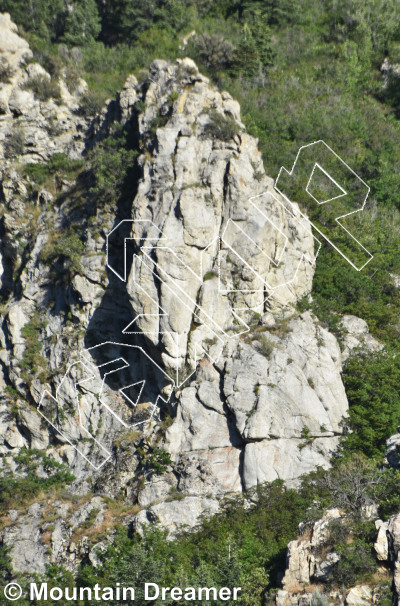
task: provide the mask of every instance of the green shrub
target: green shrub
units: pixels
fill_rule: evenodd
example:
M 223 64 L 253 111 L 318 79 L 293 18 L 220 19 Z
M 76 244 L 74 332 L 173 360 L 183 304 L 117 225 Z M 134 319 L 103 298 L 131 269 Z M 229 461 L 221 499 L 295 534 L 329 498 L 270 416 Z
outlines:
M 71 177 L 75 176 L 78 171 L 84 166 L 83 160 L 72 160 L 62 153 L 57 153 L 50 157 L 47 163 L 32 163 L 24 164 L 21 168 L 22 172 L 38 185 L 42 185 L 52 176 L 57 175 Z
M 122 128 L 116 128 L 111 132 L 109 137 L 106 138 L 93 149 L 88 156 L 94 182 L 90 191 L 97 199 L 103 203 L 107 202 L 111 199 L 115 199 L 122 195 L 126 189 L 129 196 L 134 186 L 134 181 L 136 174 L 136 160 L 138 153 L 137 149 L 133 148 L 135 144 L 130 138 L 130 133 L 126 130 Z
M 22 169 L 25 175 L 26 175 L 38 185 L 42 185 L 49 178 L 50 172 L 48 164 L 44 163 L 29 163 L 24 165 L 23 165 Z
M 224 115 L 215 110 L 211 110 L 209 113 L 209 119 L 204 129 L 205 135 L 213 139 L 216 139 L 227 142 L 234 138 L 239 132 L 240 128 L 236 121 L 233 117 Z
M 201 60 L 207 68 L 214 69 L 222 69 L 230 65 L 234 58 L 235 48 L 231 42 L 218 35 L 205 33 L 195 38 L 196 39 L 195 43 L 197 52 Z
M 257 337 L 257 351 L 267 358 L 267 359 L 271 359 L 270 358 L 275 347 L 275 346 L 274 342 L 270 339 L 269 339 L 267 335 L 263 334 L 262 333 L 258 339 L 258 334 Z
M 21 506 L 26 502 L 32 500 L 42 492 L 46 493 L 53 489 L 60 488 L 73 481 L 74 477 L 67 466 L 56 461 L 48 457 L 45 452 L 33 449 L 31 450 L 21 449 L 20 453 L 13 459 L 17 465 L 17 474 L 6 473 L 0 477 L 0 505 L 6 509 Z M 45 477 L 37 470 L 43 470 L 47 473 Z
M 38 369 L 47 370 L 47 360 L 41 355 L 42 343 L 39 338 L 47 324 L 40 318 L 40 312 L 35 312 L 35 313 L 31 320 L 22 327 L 21 332 L 22 337 L 25 339 L 25 349 L 20 363 L 21 373 L 22 377 L 27 381 L 34 375 L 37 373 Z
M 285 562 L 286 546 L 289 539 L 297 535 L 297 525 L 304 515 L 305 503 L 295 490 L 284 488 L 283 482 L 278 481 L 254 489 L 247 508 L 243 508 L 243 500 L 239 495 L 227 503 L 220 514 L 203 520 L 193 532 L 182 532 L 171 541 L 167 541 L 165 532 L 152 526 L 146 530 L 142 539 L 136 534 L 129 538 L 122 529 L 116 534 L 114 542 L 101 557 L 103 564 L 99 567 L 86 566 L 79 571 L 79 582 L 85 586 L 97 582 L 102 586 L 107 578 L 126 582 L 134 575 L 138 589 L 147 581 L 157 582 L 161 585 L 166 583 L 170 586 L 228 586 L 241 586 L 242 590 L 238 605 L 247 606 L 263 606 L 266 587 L 276 583 L 276 572 Z M 142 594 L 138 592 L 134 599 L 141 605 L 145 604 Z M 223 602 L 217 601 L 218 606 L 222 606 Z
M 380 457 L 384 455 L 386 441 L 396 430 L 400 416 L 400 397 L 398 387 L 400 380 L 400 360 L 396 350 L 381 351 L 380 353 L 350 358 L 344 366 L 343 378 L 349 403 L 349 418 L 348 423 L 353 432 L 348 434 L 343 441 L 343 447 L 346 452 L 361 452 L 370 457 Z
M 369 580 L 377 568 L 377 562 L 372 552 L 372 545 L 360 539 L 349 544 L 347 543 L 335 547 L 340 559 L 334 567 L 331 575 L 332 583 L 341 587 L 351 587 L 359 583 L 365 582 Z
M 55 80 L 44 75 L 39 75 L 30 79 L 25 83 L 24 88 L 27 89 L 32 90 L 36 98 L 42 101 L 46 101 L 52 98 L 54 99 L 58 99 L 61 97 L 61 93 L 59 85 Z
M 99 114 L 103 107 L 105 99 L 104 93 L 98 91 L 92 90 L 88 90 L 80 97 L 79 106 L 79 113 L 84 116 L 88 118 L 93 117 Z
M 156 474 L 161 475 L 166 471 L 168 465 L 172 465 L 172 461 L 169 455 L 164 449 L 159 448 L 153 450 L 150 456 L 146 459 L 146 463 L 150 468 L 154 470 Z
M 391 606 L 393 603 L 393 596 L 391 588 L 391 581 L 383 581 L 379 584 L 378 595 L 378 602 L 379 606 Z
M 8 83 L 13 75 L 14 71 L 12 68 L 4 58 L 0 58 L 0 83 Z
M 17 125 L 12 131 L 10 135 L 7 138 L 4 144 L 4 149 L 5 157 L 13 158 L 19 156 L 24 152 L 26 139 L 24 130 L 19 126 Z
M 41 252 L 41 260 L 47 264 L 52 264 L 56 259 L 61 258 L 66 262 L 64 266 L 68 273 L 73 275 L 81 271 L 81 258 L 85 252 L 85 247 L 77 232 L 72 228 L 62 234 L 58 232 L 50 235 L 47 242 Z

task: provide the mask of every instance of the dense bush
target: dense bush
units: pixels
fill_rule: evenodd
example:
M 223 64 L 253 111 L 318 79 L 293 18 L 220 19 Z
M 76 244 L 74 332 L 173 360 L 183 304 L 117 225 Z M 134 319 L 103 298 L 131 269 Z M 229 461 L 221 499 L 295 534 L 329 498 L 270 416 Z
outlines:
M 32 32 L 46 41 L 59 41 L 64 40 L 73 45 L 79 45 L 87 43 L 98 35 L 100 28 L 100 19 L 95 0 L 75 0 L 67 5 L 61 0 L 54 0 L 50 3 L 45 0 L 31 0 L 28 4 L 23 0 L 0 0 L 0 12 L 10 12 L 13 19 L 27 31 Z
M 136 159 L 138 154 L 138 150 L 134 149 L 135 145 L 130 132 L 126 129 L 116 126 L 109 135 L 94 149 L 88 155 L 89 164 L 93 178 L 93 184 L 91 188 L 91 192 L 99 202 L 108 202 L 112 199 L 117 200 L 125 191 L 128 195 L 132 195 L 133 187 L 133 181 L 136 169 Z
M 209 113 L 209 119 L 204 129 L 204 132 L 206 136 L 223 141 L 228 141 L 234 138 L 241 129 L 234 118 L 230 116 L 226 116 L 215 110 L 211 110 Z
M 75 176 L 83 166 L 83 162 L 80 160 L 70 160 L 64 153 L 57 153 L 50 157 L 47 163 L 30 163 L 23 165 L 21 169 L 25 175 L 29 176 L 37 185 L 42 185 L 51 177 L 56 175 L 68 177 Z
M 362 452 L 371 457 L 383 457 L 386 439 L 395 432 L 400 420 L 400 396 L 399 392 L 400 372 L 400 361 L 398 353 L 389 351 L 363 357 L 354 357 L 349 359 L 344 368 L 344 380 L 350 408 L 349 424 L 352 430 L 345 440 L 345 450 L 355 452 Z
M 12 158 L 20 155 L 24 152 L 26 139 L 24 130 L 20 127 L 16 125 L 7 138 L 4 144 L 4 148 L 5 158 L 9 157 Z
M 83 241 L 72 225 L 69 229 L 65 229 L 62 234 L 58 232 L 51 234 L 42 250 L 40 255 L 41 261 L 50 266 L 58 260 L 62 260 L 63 268 L 67 277 L 71 277 L 76 274 L 82 272 L 81 259 L 85 251 L 85 247 Z
M 305 502 L 295 490 L 286 489 L 280 481 L 254 489 L 252 505 L 245 509 L 240 499 L 228 503 L 222 513 L 203 522 L 200 528 L 194 532 L 181 534 L 172 542 L 166 541 L 165 533 L 154 528 L 148 529 L 142 541 L 137 535 L 129 539 L 123 531 L 117 534 L 115 542 L 101 558 L 104 564 L 97 570 L 89 566 L 84 566 L 78 579 L 83 586 L 92 586 L 96 582 L 104 584 L 106 580 L 130 583 L 135 579 L 135 586 L 139 588 L 134 601 L 140 605 L 145 603 L 140 588 L 147 581 L 158 582 L 162 585 L 183 587 L 188 586 L 242 586 L 241 596 L 237 603 L 243 606 L 261 606 L 271 576 L 272 585 L 276 585 L 276 571 L 284 561 L 287 541 L 297 533 L 297 526 L 305 512 Z M 221 604 L 225 603 L 217 601 L 212 603 Z
M 61 488 L 75 479 L 71 473 L 69 467 L 55 461 L 54 459 L 47 457 L 43 451 L 21 449 L 19 453 L 14 459 L 17 468 L 12 472 L 3 472 L 0 476 L 0 506 L 5 509 L 12 507 L 18 507 L 22 505 L 26 502 L 32 501 L 42 493 L 47 493 L 52 489 Z M 43 472 L 45 472 L 47 477 L 43 478 Z
M 25 88 L 32 90 L 36 98 L 42 101 L 46 101 L 50 99 L 50 98 L 59 99 L 61 94 L 59 85 L 56 81 L 51 78 L 50 79 L 46 76 L 42 75 L 41 76 L 37 76 L 28 80 L 25 85 Z
M 231 42 L 215 34 L 212 35 L 205 33 L 196 38 L 196 45 L 198 54 L 204 64 L 209 68 L 218 70 L 228 67 L 233 62 L 235 49 Z
M 103 106 L 105 99 L 103 94 L 97 91 L 91 90 L 87 90 L 81 97 L 79 101 L 79 113 L 84 116 L 88 118 L 93 117 L 98 114 L 101 110 Z

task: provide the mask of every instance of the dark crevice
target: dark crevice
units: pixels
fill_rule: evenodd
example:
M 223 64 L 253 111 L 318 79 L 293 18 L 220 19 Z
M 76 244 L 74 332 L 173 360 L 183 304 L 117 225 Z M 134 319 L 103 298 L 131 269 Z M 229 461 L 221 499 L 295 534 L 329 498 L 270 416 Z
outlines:
M 229 180 L 230 161 L 229 161 L 226 166 L 223 178 L 223 202 L 225 203 L 227 199 L 228 194 Z

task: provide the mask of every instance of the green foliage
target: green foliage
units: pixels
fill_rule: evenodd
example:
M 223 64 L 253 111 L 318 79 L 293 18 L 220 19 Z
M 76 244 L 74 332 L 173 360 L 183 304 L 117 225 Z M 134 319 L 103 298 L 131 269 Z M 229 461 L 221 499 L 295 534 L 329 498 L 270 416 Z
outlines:
M 348 587 L 354 586 L 356 583 L 360 583 L 368 581 L 376 570 L 377 566 L 377 562 L 372 553 L 372 545 L 362 539 L 358 539 L 349 544 L 347 543 L 335 547 L 340 559 L 334 569 L 332 580 L 336 585 Z
M 136 535 L 129 539 L 121 529 L 114 542 L 101 557 L 103 565 L 98 569 L 85 565 L 78 576 L 80 585 L 109 584 L 115 581 L 132 585 L 132 577 L 138 590 L 134 601 L 141 606 L 145 603 L 141 588 L 147 580 L 166 586 L 212 586 L 243 587 L 237 603 L 243 606 L 262 606 L 265 592 L 270 582 L 275 583 L 276 567 L 284 561 L 287 541 L 297 534 L 297 526 L 305 512 L 305 503 L 295 490 L 286 489 L 280 480 L 254 490 L 252 505 L 245 509 L 240 499 L 227 504 L 223 513 L 204 521 L 199 529 L 194 532 L 181 534 L 172 541 L 167 541 L 165 532 L 149 527 L 142 540 Z M 218 601 L 212 603 L 221 604 L 225 602 Z
M 57 462 L 47 456 L 44 451 L 21 449 L 18 456 L 14 458 L 16 465 L 16 471 L 4 473 L 0 478 L 0 506 L 6 509 L 12 507 L 20 507 L 26 502 L 35 499 L 42 493 L 47 493 L 51 490 L 63 487 L 74 480 L 74 477 L 67 466 Z M 47 475 L 43 478 L 43 470 Z
M 132 43 L 138 40 L 144 32 L 150 30 L 153 25 L 159 25 L 168 31 L 170 38 L 174 30 L 179 32 L 190 23 L 196 13 L 194 0 L 187 2 L 183 0 L 150 0 L 146 2 L 140 2 L 140 0 L 117 0 L 111 5 L 101 2 L 102 34 L 102 39 L 109 44 L 113 44 L 128 41 Z
M 95 90 L 87 90 L 81 97 L 79 103 L 79 110 L 80 114 L 88 118 L 93 117 L 100 112 L 103 106 L 105 101 L 105 97 L 103 93 Z
M 24 28 L 27 32 L 31 32 L 45 41 L 64 41 L 74 46 L 86 44 L 98 36 L 100 30 L 100 18 L 95 0 L 76 0 L 67 4 L 61 0 L 53 0 L 50 4 L 44 0 L 30 0 L 28 4 L 23 0 L 0 0 L 0 11 L 10 12 L 14 20 Z
M 26 139 L 24 130 L 19 126 L 17 125 L 11 132 L 4 144 L 4 149 L 5 157 L 13 158 L 19 156 L 24 152 L 25 144 Z
M 1 582 L 7 581 L 11 578 L 12 568 L 11 559 L 9 553 L 12 548 L 3 544 L 0 547 L 0 578 Z
M 41 355 L 42 347 L 42 343 L 39 338 L 47 324 L 40 318 L 40 312 L 36 311 L 30 321 L 23 326 L 20 333 L 25 340 L 25 347 L 22 359 L 19 364 L 21 369 L 21 374 L 24 379 L 28 381 L 37 373 L 40 367 L 43 371 L 47 369 L 47 360 Z
M 373 554 L 373 546 L 376 536 L 376 530 L 373 522 L 346 517 L 330 521 L 323 543 L 319 545 L 318 550 L 326 558 L 327 552 L 335 552 L 340 558 L 328 573 L 328 586 L 345 587 L 350 587 L 360 583 L 371 581 L 372 575 L 377 571 L 377 561 Z
M 203 277 L 203 281 L 205 282 L 207 281 L 218 277 L 218 273 L 214 271 L 209 271 L 205 273 Z
M 262 12 L 259 10 L 253 13 L 250 21 L 244 23 L 241 39 L 237 48 L 234 67 L 234 72 L 239 73 L 245 73 L 251 77 L 258 76 L 262 76 L 269 67 L 273 64 L 274 54 L 271 38 L 271 34 Z
M 378 602 L 379 606 L 391 606 L 393 602 L 393 598 L 391 588 L 391 581 L 382 581 L 379 586 L 378 595 Z
M 83 168 L 83 162 L 80 160 L 70 160 L 64 153 L 57 153 L 50 157 L 49 161 L 46 163 L 34 163 L 24 164 L 21 168 L 22 172 L 29 177 L 38 185 L 42 185 L 51 177 L 59 177 L 63 176 L 68 177 L 74 177 L 78 171 Z
M 204 33 L 195 39 L 196 49 L 199 57 L 206 67 L 215 70 L 223 69 L 228 67 L 233 63 L 235 52 L 235 48 L 231 42 L 216 34 L 211 34 Z
M 397 320 L 400 310 L 400 290 L 393 284 L 393 275 L 400 271 L 399 263 L 400 255 L 400 241 L 398 234 L 400 223 L 400 212 L 390 205 L 379 207 L 373 204 L 355 224 L 355 228 L 361 232 L 359 239 L 363 241 L 365 246 L 375 254 L 370 264 L 362 272 L 356 272 L 347 261 L 327 246 L 323 246 L 316 268 L 313 284 L 313 303 L 311 307 L 321 320 L 326 323 L 335 334 L 340 334 L 337 313 L 347 313 L 359 316 L 366 320 L 372 333 L 379 339 L 396 345 L 399 337 L 399 328 Z M 336 240 L 341 248 L 346 243 L 345 238 Z
M 346 436 L 343 446 L 346 452 L 361 452 L 370 457 L 381 457 L 384 453 L 386 439 L 395 432 L 400 416 L 400 397 L 398 388 L 400 380 L 400 357 L 390 350 L 367 356 L 349 358 L 345 366 L 343 376 L 350 408 L 349 415 L 349 426 L 354 431 Z
M 51 98 L 57 99 L 60 98 L 60 91 L 59 84 L 54 80 L 44 75 L 40 75 L 29 79 L 24 86 L 25 89 L 28 89 L 33 91 L 37 99 L 42 101 L 46 101 Z
M 23 0 L 0 0 L 0 12 L 9 12 L 17 23 L 23 26 L 24 30 L 33 32 L 47 41 L 51 38 L 57 38 L 62 30 L 62 25 L 61 20 L 64 14 L 64 4 L 62 0 L 54 0 L 51 4 L 43 0 L 30 0 L 28 4 Z
M 364 514 L 365 507 L 374 503 L 379 506 L 380 515 L 384 518 L 398 511 L 400 502 L 399 490 L 400 482 L 400 471 L 389 468 L 382 468 L 380 459 L 376 461 L 368 459 L 363 454 L 357 453 L 346 453 L 346 456 L 333 459 L 333 467 L 329 470 L 324 470 L 320 468 L 304 477 L 302 483 L 300 492 L 303 498 L 311 503 L 315 502 L 320 503 L 316 510 L 311 509 L 307 514 L 308 519 L 313 520 L 318 519 L 325 508 L 337 507 L 345 511 L 350 519 L 359 523 Z
M 7 385 L 6 387 L 6 391 L 11 398 L 16 399 L 21 398 L 22 396 L 19 391 L 12 386 L 11 385 Z
M 67 271 L 68 275 L 73 275 L 81 272 L 81 258 L 85 251 L 85 246 L 75 229 L 71 227 L 61 233 L 57 232 L 50 235 L 46 243 L 41 251 L 41 259 L 45 264 L 50 265 L 60 258 L 63 261 L 64 267 Z
M 235 137 L 241 129 L 234 118 L 230 116 L 226 116 L 215 110 L 210 110 L 209 115 L 209 119 L 204 129 L 204 132 L 206 136 L 223 141 L 229 141 Z
M 160 448 L 155 448 L 157 449 L 153 449 L 150 456 L 146 458 L 146 463 L 150 468 L 154 470 L 156 474 L 161 475 L 166 471 L 168 465 L 172 465 L 172 461 L 169 455 L 164 449 Z
M 134 143 L 128 130 L 123 128 L 117 127 L 111 134 L 97 145 L 89 155 L 89 161 L 94 182 L 91 188 L 91 192 L 97 199 L 103 203 L 122 195 L 125 189 L 131 181 L 136 169 L 136 160 L 138 153 L 137 149 L 134 149 Z
M 388 49 L 390 41 L 399 37 L 399 30 L 400 8 L 396 0 L 335 0 L 330 12 L 332 36 L 337 42 L 349 38 L 366 47 L 371 47 L 375 53 L 380 53 L 380 57 Z
M 101 29 L 99 12 L 95 0 L 76 0 L 68 5 L 67 13 L 64 25 L 64 31 L 61 38 L 68 44 L 75 46 L 80 46 L 85 45 L 96 39 Z

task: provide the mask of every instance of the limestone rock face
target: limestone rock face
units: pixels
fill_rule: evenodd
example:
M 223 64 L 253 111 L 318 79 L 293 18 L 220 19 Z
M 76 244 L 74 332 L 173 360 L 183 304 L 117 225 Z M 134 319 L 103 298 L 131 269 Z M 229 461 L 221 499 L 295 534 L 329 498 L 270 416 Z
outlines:
M 319 555 L 320 548 L 322 547 L 329 534 L 329 525 L 332 520 L 338 520 L 342 517 L 341 512 L 337 509 L 327 510 L 325 515 L 312 526 L 309 538 L 300 536 L 300 538 L 289 543 L 287 550 L 287 566 L 282 582 L 283 590 L 287 593 L 279 600 L 285 604 L 293 599 L 293 594 L 300 594 L 305 591 L 306 587 L 314 582 L 324 580 L 328 580 L 329 573 L 334 565 L 339 560 L 339 556 L 334 552 L 327 553 L 324 558 Z
M 397 468 L 399 465 L 400 441 L 400 425 L 397 429 L 398 433 L 391 436 L 386 442 L 386 450 L 385 454 L 388 462 L 392 467 Z
M 23 59 L 29 58 L 32 54 L 27 42 L 18 36 L 17 27 L 11 20 L 9 13 L 2 13 L 0 16 L 0 53 L 5 63 L 6 60 L 10 67 L 16 69 Z
M 370 588 L 366 585 L 360 585 L 351 589 L 348 593 L 346 597 L 346 601 L 345 603 L 349 606 L 368 606 L 372 601 L 372 592 Z
M 399 558 L 400 546 L 400 515 L 395 515 L 390 518 L 387 529 L 388 557 L 390 563 L 393 569 L 393 581 L 397 603 L 399 603 L 400 595 L 400 562 Z
M 89 528 L 88 518 L 92 527 L 102 524 L 104 518 L 103 514 L 104 506 L 103 501 L 99 497 L 95 497 L 74 509 L 70 504 L 57 501 L 50 504 L 42 504 L 36 503 L 30 506 L 26 514 L 21 515 L 17 510 L 11 510 L 6 521 L 6 526 L 2 532 L 2 543 L 11 549 L 9 553 L 14 571 L 29 574 L 37 573 L 44 574 L 48 564 L 58 564 L 69 570 L 74 571 L 83 557 L 89 556 L 94 547 L 89 545 L 84 533 L 80 532 L 80 526 L 85 525 Z
M 7 30 L 0 51 L 12 67 L 8 82 L 0 83 L 0 141 L 2 225 L 0 248 L 1 289 L 6 301 L 1 307 L 0 340 L 0 453 L 4 469 L 15 468 L 14 458 L 22 448 L 40 449 L 55 460 L 69 465 L 76 478 L 72 489 L 81 496 L 91 488 L 109 496 L 122 495 L 142 511 L 132 514 L 130 522 L 139 529 L 143 523 L 161 523 L 173 533 L 182 525 L 195 526 L 203 513 L 216 513 L 221 497 L 279 478 L 291 483 L 318 465 L 327 466 L 337 446 L 348 405 L 340 375 L 342 359 L 337 340 L 309 313 L 298 314 L 295 303 L 311 290 L 314 267 L 314 241 L 309 223 L 274 190 L 272 177 L 266 175 L 256 140 L 245 132 L 238 103 L 227 93 L 216 90 L 189 59 L 153 62 L 144 83 L 129 75 L 122 91 L 91 122 L 78 111 L 84 83 L 69 92 L 62 77 L 58 82 L 60 98 L 39 99 L 31 82 L 51 77 L 40 65 L 23 63 L 30 51 L 6 15 L 1 18 L 0 28 Z M 47 189 L 37 188 L 21 169 L 21 164 L 47 161 L 56 152 L 74 160 L 115 132 L 115 126 L 127 127 L 137 144 L 136 179 L 131 195 L 98 207 L 85 197 L 93 183 L 62 179 Z M 70 546 L 66 528 L 61 521 L 49 540 L 62 561 L 87 549 Z M 29 513 L 33 537 L 39 522 Z
M 388 561 L 388 537 L 387 535 L 389 522 L 383 522 L 380 520 L 376 520 L 375 525 L 378 530 L 378 534 L 374 547 L 378 560 L 383 561 Z
M 141 511 L 135 518 L 134 527 L 139 533 L 143 532 L 143 527 L 155 524 L 159 524 L 165 528 L 168 528 L 171 540 L 175 533 L 185 527 L 188 529 L 194 528 L 200 521 L 200 516 L 209 516 L 218 512 L 220 508 L 217 500 L 209 498 L 189 496 L 181 500 L 159 503 Z
M 0 139 L 0 159 L 2 163 L 2 170 L 10 164 L 10 155 L 19 156 L 22 162 L 46 161 L 54 153 L 65 153 L 71 157 L 79 157 L 85 146 L 85 133 L 88 129 L 89 122 L 77 113 L 79 106 L 79 98 L 87 86 L 82 80 L 70 91 L 62 78 L 51 77 L 37 62 L 26 65 L 25 61 L 33 56 L 26 40 L 19 36 L 17 27 L 11 20 L 8 13 L 0 14 L 0 68 L 3 73 L 0 84 L 0 114 L 1 118 Z M 57 98 L 42 94 L 37 95 L 34 91 L 35 87 L 41 89 L 43 81 L 51 82 Z M 18 149 L 13 144 L 17 137 L 19 141 Z
M 343 342 L 344 348 L 342 352 L 342 362 L 346 361 L 350 355 L 356 354 L 360 352 L 368 352 L 373 353 L 382 349 L 383 345 L 376 340 L 369 332 L 368 325 L 363 319 L 350 315 L 344 315 L 341 322 L 344 333 Z
M 310 313 L 288 319 L 278 335 L 267 331 L 255 333 L 248 342 L 238 338 L 228 346 L 235 349 L 235 355 L 227 359 L 217 374 L 207 381 L 200 379 L 183 390 L 178 409 L 177 419 L 167 432 L 166 443 L 168 450 L 177 454 L 189 451 L 202 451 L 208 448 L 226 448 L 231 446 L 243 452 L 243 481 L 246 489 L 260 483 L 278 478 L 291 481 L 319 465 L 325 465 L 337 446 L 337 437 L 340 433 L 339 423 L 347 411 L 347 402 L 343 386 L 340 380 L 340 352 L 336 340 L 324 329 L 316 326 Z

